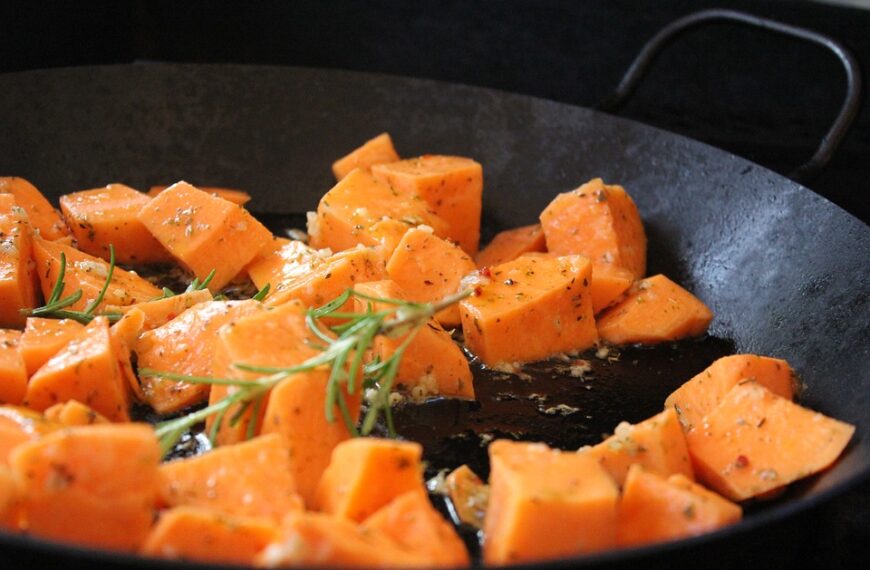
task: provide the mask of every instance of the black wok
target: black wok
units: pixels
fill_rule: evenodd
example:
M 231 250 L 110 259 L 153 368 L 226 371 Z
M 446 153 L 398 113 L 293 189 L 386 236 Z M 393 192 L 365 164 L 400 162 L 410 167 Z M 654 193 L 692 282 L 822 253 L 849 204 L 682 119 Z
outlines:
M 484 228 L 489 232 L 532 222 L 554 195 L 596 176 L 624 185 L 636 200 L 648 230 L 650 273 L 665 272 L 706 301 L 717 314 L 710 333 L 716 338 L 701 356 L 691 346 L 665 347 L 648 361 L 660 371 L 676 361 L 671 377 L 626 372 L 592 387 L 586 413 L 559 418 L 563 447 L 573 447 L 578 429 L 584 439 L 613 429 L 615 419 L 640 420 L 660 409 L 663 394 L 706 364 L 713 353 L 734 350 L 786 357 L 807 384 L 801 403 L 858 426 L 856 436 L 842 459 L 829 471 L 793 489 L 783 501 L 750 512 L 742 524 L 705 537 L 659 546 L 611 553 L 565 562 L 570 565 L 627 565 L 733 564 L 750 555 L 754 564 L 783 556 L 801 515 L 870 476 L 870 316 L 868 268 L 870 228 L 806 188 L 747 161 L 680 136 L 582 108 L 479 88 L 368 74 L 293 68 L 148 64 L 29 72 L 0 76 L 0 173 L 26 177 L 51 196 L 119 181 L 141 188 L 182 179 L 201 184 L 245 188 L 255 196 L 250 209 L 271 216 L 305 212 L 332 183 L 329 163 L 376 133 L 389 130 L 404 157 L 429 152 L 472 156 L 485 165 Z M 167 568 L 177 565 L 56 545 L 34 539 L 0 535 L 1 566 Z M 478 408 L 451 410 L 472 430 Z M 406 413 L 406 425 L 438 415 L 425 411 Z M 619 415 L 595 415 L 599 404 Z

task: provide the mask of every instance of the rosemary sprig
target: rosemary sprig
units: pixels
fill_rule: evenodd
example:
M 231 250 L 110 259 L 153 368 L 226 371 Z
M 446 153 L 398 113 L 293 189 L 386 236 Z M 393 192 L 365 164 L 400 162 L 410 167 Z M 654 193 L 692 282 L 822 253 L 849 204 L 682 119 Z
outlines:
M 234 368 L 263 375 L 253 380 L 189 376 L 148 369 L 139 369 L 140 376 L 156 376 L 172 381 L 233 386 L 237 389 L 215 403 L 192 413 L 157 424 L 156 430 L 163 452 L 168 453 L 186 431 L 210 417 L 215 417 L 208 436 L 214 439 L 226 417 L 227 411 L 236 404 L 241 408 L 229 420 L 235 424 L 248 407 L 256 414 L 266 393 L 284 379 L 294 374 L 324 367 L 329 368 L 324 413 L 328 422 L 336 422 L 336 407 L 350 434 L 363 436 L 371 434 L 382 413 L 390 435 L 395 436 L 390 404 L 390 393 L 404 353 L 419 328 L 425 325 L 436 313 L 470 295 L 471 291 L 465 290 L 433 303 L 419 303 L 373 297 L 348 289 L 342 295 L 320 307 L 307 310 L 306 325 L 323 343 L 320 353 L 296 365 L 287 367 L 269 367 L 240 363 L 233 363 Z M 406 336 L 389 358 L 364 365 L 363 358 L 379 334 L 394 338 Z M 364 389 L 375 390 L 358 430 L 344 396 L 354 394 Z M 339 310 L 353 296 L 369 301 L 366 311 L 359 313 L 347 313 Z M 384 310 L 373 311 L 373 303 L 392 305 Z M 248 424 L 248 436 L 253 436 L 254 422 Z M 326 325 L 323 321 L 328 316 L 333 324 Z M 363 380 L 361 385 L 356 381 L 361 375 Z
M 269 293 L 271 288 L 270 283 L 266 283 L 251 299 L 258 301 L 263 301 Z

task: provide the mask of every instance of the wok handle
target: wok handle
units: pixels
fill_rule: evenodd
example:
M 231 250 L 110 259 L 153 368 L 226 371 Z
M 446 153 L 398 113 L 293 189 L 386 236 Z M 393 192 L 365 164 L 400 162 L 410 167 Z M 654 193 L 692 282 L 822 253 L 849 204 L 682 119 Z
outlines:
M 849 50 L 839 41 L 819 33 L 803 28 L 782 23 L 742 12 L 722 9 L 710 9 L 692 13 L 677 20 L 664 27 L 646 43 L 625 74 L 614 92 L 597 107 L 601 110 L 614 113 L 623 107 L 662 49 L 679 35 L 690 28 L 716 21 L 728 21 L 800 39 L 828 49 L 840 60 L 846 72 L 846 95 L 836 118 L 810 159 L 788 175 L 793 180 L 803 183 L 815 177 L 828 163 L 844 139 L 859 111 L 862 80 L 857 60 Z

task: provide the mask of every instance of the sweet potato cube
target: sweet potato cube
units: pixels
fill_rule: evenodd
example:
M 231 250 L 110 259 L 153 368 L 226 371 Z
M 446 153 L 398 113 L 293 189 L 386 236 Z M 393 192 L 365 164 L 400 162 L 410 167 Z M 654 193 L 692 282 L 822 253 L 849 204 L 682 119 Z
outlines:
M 855 427 L 802 407 L 775 394 L 755 381 L 743 381 L 732 388 L 686 437 L 696 476 L 708 486 L 730 499 L 740 501 L 761 495 L 823 470 L 833 463 L 845 448 L 855 431 Z
M 277 525 L 265 519 L 231 516 L 201 508 L 177 507 L 163 513 L 141 547 L 140 554 L 160 558 L 230 564 L 251 565 L 257 555 L 279 536 L 279 530 Z
M 0 404 L 21 405 L 27 389 L 27 377 L 25 364 L 20 351 L 20 344 L 22 335 L 21 331 L 0 329 Z
M 363 529 L 379 532 L 403 548 L 427 558 L 433 566 L 441 568 L 467 567 L 470 563 L 469 554 L 462 539 L 458 535 L 455 529 L 432 505 L 427 495 L 416 491 L 411 491 L 396 498 L 367 518 L 362 525 Z
M 322 251 L 309 247 L 301 241 L 274 236 L 272 240 L 248 265 L 245 270 L 253 283 L 261 290 L 267 283 L 272 287 L 286 279 L 298 277 L 305 272 L 310 265 L 327 256 L 332 252 Z
M 619 504 L 617 534 L 617 546 L 626 547 L 655 543 L 704 534 L 737 522 L 742 518 L 742 509 L 737 505 L 680 475 L 666 479 L 660 475 L 647 471 L 638 463 L 629 469 Z
M 394 147 L 389 133 L 383 133 L 365 142 L 362 146 L 361 146 L 333 163 L 332 170 L 338 182 L 356 168 L 369 169 L 374 165 L 395 162 L 401 160 Z
M 526 443 L 498 440 L 489 446 L 491 471 L 489 507 L 485 517 L 483 556 L 487 564 L 505 564 L 547 560 L 605 550 L 615 545 L 618 491 L 610 477 L 596 461 L 581 454 L 562 452 L 537 443 Z
M 56 240 L 68 235 L 69 231 L 59 214 L 41 192 L 32 184 L 23 178 L 15 177 L 0 177 L 0 195 L 8 194 L 14 197 L 15 203 L 23 209 L 31 225 L 43 239 Z
M 139 211 L 138 217 L 155 238 L 181 263 L 202 280 L 214 269 L 215 275 L 207 287 L 215 293 L 232 280 L 270 241 L 271 233 L 241 206 L 199 190 L 185 182 L 178 182 L 155 197 Z
M 44 415 L 46 420 L 57 423 L 63 426 L 85 426 L 89 425 L 110 423 L 106 417 L 89 407 L 76 400 L 69 400 L 65 402 L 56 404 L 45 410 Z
M 372 171 L 375 177 L 385 181 L 397 191 L 412 193 L 421 197 L 437 215 L 447 223 L 446 235 L 438 234 L 455 242 L 467 253 L 472 256 L 476 255 L 479 247 L 483 183 L 482 167 L 479 163 L 469 158 L 455 156 L 433 155 L 424 155 L 419 157 L 373 166 Z
M 181 293 L 168 297 L 160 298 L 125 306 L 107 305 L 104 311 L 125 314 L 135 311 L 141 311 L 143 315 L 142 325 L 142 331 L 152 330 L 165 324 L 177 317 L 185 311 L 197 304 L 212 301 L 213 297 L 209 289 L 203 289 Z
M 104 187 L 62 195 L 59 202 L 62 212 L 80 249 L 88 254 L 110 260 L 109 244 L 114 246 L 116 259 L 119 263 L 144 264 L 172 261 L 172 257 L 154 237 L 137 217 L 140 210 L 152 200 L 149 196 L 122 184 L 110 184 Z
M 251 300 L 238 301 L 211 301 L 195 305 L 163 325 L 141 335 L 132 348 L 137 355 L 139 368 L 148 368 L 154 370 L 194 376 L 210 376 L 213 372 L 213 359 L 217 332 L 224 325 L 246 316 L 265 310 L 259 302 Z M 209 394 L 210 385 L 174 381 L 158 376 L 147 376 L 140 379 L 146 402 L 159 413 L 173 412 L 206 400 Z
M 631 288 L 624 299 L 601 314 L 597 320 L 598 333 L 602 340 L 618 345 L 639 343 L 644 344 L 652 344 L 677 340 L 688 337 L 698 336 L 706 332 L 713 317 L 713 313 L 704 303 L 687 291 L 663 275 L 659 274 L 639 281 Z
M 588 260 L 580 256 L 551 257 L 523 256 L 516 260 L 491 268 L 489 282 L 479 286 L 474 296 L 464 299 L 460 304 L 463 330 L 467 347 L 487 365 L 541 359 L 560 352 L 582 350 L 590 347 L 598 341 L 589 289 L 592 267 Z
M 197 188 L 209 194 L 223 199 L 238 205 L 243 206 L 251 200 L 251 196 L 248 192 L 241 190 L 221 187 L 207 186 L 202 186 L 196 185 Z M 149 188 L 148 195 L 153 198 L 171 186 L 165 185 L 156 185 Z
M 16 406 L 0 405 L 0 466 L 7 465 L 9 453 L 21 443 L 34 440 L 61 427 L 60 425 L 48 420 L 40 413 L 26 407 Z
M 634 425 L 624 422 L 617 425 L 613 435 L 597 445 L 587 448 L 582 448 L 580 452 L 598 460 L 620 487 L 623 485 L 630 466 L 634 464 L 640 464 L 650 472 L 665 476 L 678 473 L 692 479 L 693 473 L 685 438 L 676 413 L 669 407 L 665 411 Z
M 26 367 L 28 376 L 33 374 L 85 327 L 82 323 L 69 319 L 57 319 L 33 317 L 28 316 L 20 344 L 20 351 Z
M 430 320 L 426 326 L 420 327 L 415 336 L 404 351 L 394 383 L 409 388 L 412 396 L 419 398 L 434 395 L 442 395 L 474 399 L 473 378 L 468 362 L 461 349 L 452 339 L 449 333 L 442 328 L 436 321 Z M 394 282 L 389 280 L 360 284 L 355 287 L 356 291 L 373 297 L 408 300 L 411 296 Z M 405 337 L 392 338 L 382 335 L 375 338 L 373 351 L 382 361 L 391 357 L 403 342 Z M 355 300 L 357 312 L 361 313 L 366 311 L 369 301 L 358 298 Z M 389 308 L 387 304 L 375 303 L 372 308 L 377 311 Z
M 335 252 L 351 248 L 359 244 L 366 246 L 382 248 L 386 258 L 390 255 L 404 234 L 409 228 L 421 225 L 431 226 L 439 236 L 446 237 L 447 223 L 436 215 L 423 199 L 413 191 L 391 186 L 385 182 L 374 178 L 372 174 L 362 169 L 357 169 L 346 176 L 324 195 L 320 201 L 315 215 L 309 216 L 308 230 L 311 246 L 315 248 L 329 248 Z
M 104 260 L 58 242 L 50 242 L 36 237 L 34 241 L 34 257 L 43 295 L 48 299 L 58 277 L 60 269 L 61 253 L 65 254 L 66 266 L 62 297 L 66 297 L 80 288 L 83 292 L 82 298 L 68 308 L 72 310 L 84 310 L 88 304 L 98 297 L 108 275 L 109 263 Z M 126 306 L 155 298 L 162 293 L 159 289 L 135 273 L 115 267 L 113 271 L 112 280 L 103 300 L 97 308 L 98 313 L 106 310 L 106 306 L 117 305 Z
M 643 278 L 646 270 L 646 253 L 647 241 L 643 225 L 636 206 L 631 198 L 620 185 L 606 185 L 599 177 L 572 191 L 559 194 L 539 216 L 546 239 L 547 251 L 561 255 L 578 254 L 587 257 L 595 264 L 612 264 L 629 270 L 635 279 Z
M 233 445 L 223 446 L 198 456 L 173 461 L 163 464 L 160 468 L 162 478 L 160 496 L 164 503 L 174 507 L 182 505 L 205 508 L 217 513 L 235 516 L 267 518 L 278 524 L 287 513 L 303 509 L 291 469 L 291 450 L 278 434 L 271 434 Z
M 448 496 L 460 521 L 479 529 L 483 528 L 485 514 L 488 506 L 490 494 L 489 486 L 485 484 L 467 465 L 461 465 L 450 473 L 444 481 Z
M 494 236 L 487 246 L 482 249 L 476 256 L 477 267 L 487 267 L 497 265 L 511 261 L 526 253 L 545 252 L 546 248 L 545 238 L 541 224 L 533 224 L 499 232 Z
M 34 308 L 38 305 L 38 281 L 32 256 L 33 244 L 32 230 L 26 215 L 21 207 L 17 206 L 13 196 L 8 194 L 0 194 L 0 327 L 13 327 L 18 328 L 24 325 L 26 316 L 20 310 Z
M 593 310 L 596 315 L 619 300 L 631 286 L 634 280 L 632 273 L 623 268 L 610 264 L 593 264 L 592 277 L 590 285 L 590 293 L 592 297 Z
M 43 411 L 55 404 L 75 399 L 87 405 L 110 420 L 120 422 L 129 421 L 129 398 L 127 384 L 118 363 L 119 357 L 111 340 L 108 320 L 104 317 L 96 317 L 32 376 L 28 385 L 25 400 L 26 405 L 38 411 Z
M 476 270 L 474 262 L 462 249 L 450 242 L 440 238 L 428 231 L 418 228 L 411 228 L 403 237 L 387 263 L 386 269 L 390 279 L 398 284 L 408 295 L 408 299 L 420 302 L 434 302 L 459 291 L 461 279 L 466 275 Z M 436 320 L 444 326 L 451 327 L 460 325 L 459 305 L 454 305 L 436 313 Z
M 340 443 L 334 448 L 330 462 L 318 485 L 313 505 L 317 510 L 336 516 L 360 522 L 396 498 L 408 492 L 426 493 L 422 477 L 422 448 L 418 443 L 376 438 L 356 438 Z
M 10 458 L 10 466 L 24 486 L 22 506 L 30 533 L 39 537 L 116 550 L 136 551 L 145 539 L 152 524 L 158 485 L 158 466 L 161 454 L 152 426 L 140 424 L 106 424 L 83 427 L 72 427 L 50 433 L 39 440 L 22 444 L 13 451 Z

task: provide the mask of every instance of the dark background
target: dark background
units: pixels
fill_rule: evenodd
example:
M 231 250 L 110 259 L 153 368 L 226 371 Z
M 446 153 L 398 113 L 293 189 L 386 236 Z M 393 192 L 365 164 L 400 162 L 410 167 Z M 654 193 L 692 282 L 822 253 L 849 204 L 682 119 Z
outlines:
M 660 27 L 685 14 L 706 7 L 733 7 L 827 34 L 844 41 L 864 63 L 870 62 L 870 12 L 812 2 L 786 1 L 749 1 L 621 0 L 594 1 L 514 0 L 479 2 L 452 0 L 395 1 L 265 2 L 142 1 L 81 2 L 60 6 L 12 1 L 0 7 L 3 29 L 0 33 L 0 72 L 61 66 L 126 63 L 144 61 L 260 63 L 350 69 L 416 76 L 503 89 L 593 107 L 610 93 L 640 48 Z M 717 24 L 691 32 L 665 52 L 623 114 L 734 152 L 780 172 L 789 172 L 810 156 L 838 110 L 844 94 L 845 76 L 834 57 L 817 47 L 739 27 Z M 791 558 L 822 567 L 856 567 L 867 562 L 870 539 L 870 485 L 866 485 L 771 532 L 793 535 Z M 831 166 L 808 186 L 865 221 L 870 221 L 870 99 L 865 90 L 863 111 Z M 760 553 L 746 553 L 751 566 Z

